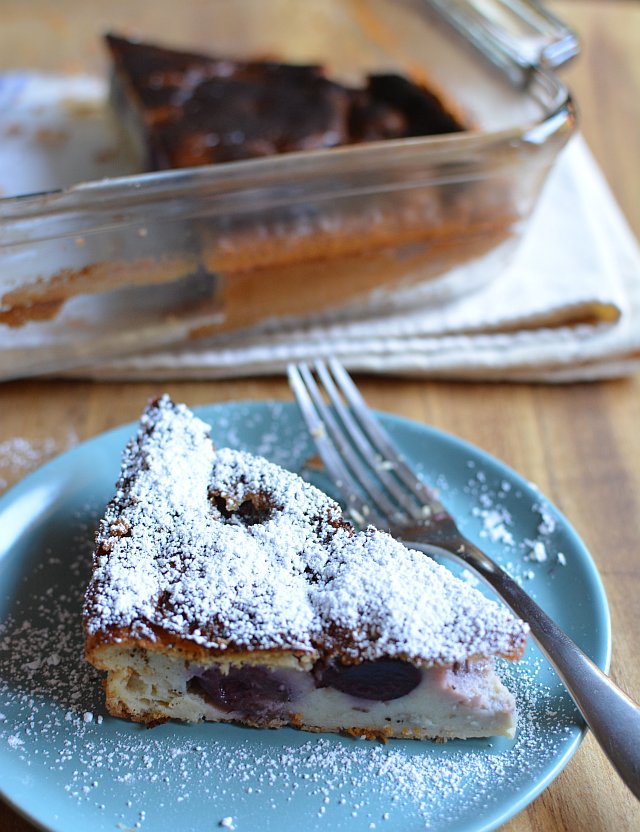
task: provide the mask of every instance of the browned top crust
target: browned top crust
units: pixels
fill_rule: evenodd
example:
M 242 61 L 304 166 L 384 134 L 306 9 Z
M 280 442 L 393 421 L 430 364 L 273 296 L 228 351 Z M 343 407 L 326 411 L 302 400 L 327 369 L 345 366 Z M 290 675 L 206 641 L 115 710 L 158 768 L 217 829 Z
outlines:
M 528 626 L 423 554 L 409 550 L 373 526 L 360 533 L 345 521 L 337 504 L 301 478 L 261 458 L 229 449 L 214 450 L 208 426 L 182 406 L 164 396 L 146 407 L 136 436 L 125 449 L 121 476 L 97 534 L 93 574 L 85 599 L 84 616 L 89 658 L 101 645 L 138 643 L 152 649 L 169 645 L 201 655 L 255 651 L 282 651 L 332 658 L 348 663 L 392 657 L 429 665 L 448 665 L 495 654 L 514 659 L 524 650 Z
M 176 168 L 238 160 L 300 150 L 318 149 L 360 142 L 457 132 L 464 129 L 432 92 L 397 74 L 368 75 L 366 86 L 360 89 L 346 87 L 327 78 L 323 67 L 316 65 L 296 65 L 265 61 L 239 61 L 165 48 L 108 34 L 105 39 L 114 65 L 115 101 L 138 111 L 147 146 L 149 168 L 154 169 Z

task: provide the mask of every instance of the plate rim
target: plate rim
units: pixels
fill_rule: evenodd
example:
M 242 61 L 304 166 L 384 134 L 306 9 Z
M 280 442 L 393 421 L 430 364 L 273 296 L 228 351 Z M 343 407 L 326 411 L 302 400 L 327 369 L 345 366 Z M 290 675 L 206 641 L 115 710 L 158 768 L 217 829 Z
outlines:
M 538 495 L 550 505 L 563 528 L 579 551 L 581 563 L 590 584 L 596 591 L 591 603 L 595 614 L 592 636 L 595 644 L 592 657 L 597 666 L 607 674 L 610 666 L 612 650 L 611 615 L 605 588 L 597 566 L 589 550 L 577 531 L 562 511 L 540 491 Z M 548 771 L 520 793 L 505 807 L 492 807 L 476 825 L 463 827 L 468 832 L 491 832 L 513 818 L 534 801 L 557 777 L 573 757 L 587 732 L 585 724 L 563 745 Z M 407 417 L 374 409 L 375 415 L 392 428 L 428 436 L 429 441 L 448 444 L 495 469 L 504 471 L 528 494 L 538 488 L 505 462 L 477 445 L 450 432 Z M 50 477 L 50 471 L 56 475 L 58 467 L 62 471 L 70 459 L 91 452 L 91 448 L 113 440 L 118 435 L 133 437 L 138 421 L 130 421 L 106 430 L 88 438 L 48 460 L 21 479 L 0 495 L 0 521 L 4 514 L 23 493 L 30 491 L 34 483 Z M 226 401 L 189 406 L 194 414 L 213 427 L 216 412 L 239 407 L 260 411 L 275 406 L 297 416 L 303 425 L 298 407 L 294 402 L 277 399 L 234 399 Z M 0 782 L 0 798 L 24 819 L 45 832 L 64 832 L 69 827 L 51 825 L 14 800 Z M 0 552 L 0 563 L 13 551 L 17 538 Z M 53 493 L 47 505 L 51 504 L 60 493 L 64 493 L 64 479 L 61 475 L 59 486 Z M 120 458 L 118 454 L 114 470 L 119 470 Z

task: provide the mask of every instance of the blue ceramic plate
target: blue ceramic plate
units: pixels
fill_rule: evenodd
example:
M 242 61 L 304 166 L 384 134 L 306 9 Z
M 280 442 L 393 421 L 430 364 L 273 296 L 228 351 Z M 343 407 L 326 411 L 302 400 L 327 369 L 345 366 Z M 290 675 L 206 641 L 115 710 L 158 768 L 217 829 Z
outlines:
M 40 468 L 0 499 L 0 794 L 38 825 L 62 832 L 145 830 L 180 832 L 235 828 L 240 832 L 336 830 L 493 830 L 523 808 L 554 779 L 576 750 L 584 728 L 559 680 L 532 644 L 519 666 L 499 669 L 519 701 L 519 728 L 515 740 L 452 741 L 445 744 L 391 740 L 387 745 L 329 735 L 249 729 L 231 726 L 167 724 L 150 730 L 107 716 L 98 673 L 83 662 L 80 609 L 96 524 L 114 489 L 122 449 L 134 430 L 130 424 L 93 439 Z M 505 466 L 468 444 L 416 423 L 381 414 L 382 421 L 415 466 L 437 487 L 467 534 L 501 560 L 600 667 L 608 667 L 610 636 L 607 602 L 593 562 L 574 530 L 537 490 Z M 315 454 L 295 406 L 282 403 L 228 403 L 199 409 L 219 444 L 249 450 L 306 475 L 305 463 Z

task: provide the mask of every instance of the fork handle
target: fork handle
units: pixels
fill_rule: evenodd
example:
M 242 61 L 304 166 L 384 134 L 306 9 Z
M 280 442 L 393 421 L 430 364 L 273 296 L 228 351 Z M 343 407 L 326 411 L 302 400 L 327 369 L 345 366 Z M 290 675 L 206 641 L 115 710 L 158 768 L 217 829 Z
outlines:
M 606 676 L 542 609 L 505 571 L 491 561 L 474 544 L 462 538 L 454 557 L 477 571 L 501 597 L 517 616 L 528 623 L 533 637 L 561 679 L 596 739 L 627 786 L 640 800 L 640 708 Z M 451 558 L 452 553 L 426 541 L 420 547 Z

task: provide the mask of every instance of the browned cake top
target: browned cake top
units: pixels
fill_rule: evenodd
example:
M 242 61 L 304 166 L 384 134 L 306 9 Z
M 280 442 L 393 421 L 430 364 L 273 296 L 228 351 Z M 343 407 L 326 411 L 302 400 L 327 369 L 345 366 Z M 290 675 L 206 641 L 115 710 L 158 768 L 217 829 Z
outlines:
M 172 168 L 223 162 L 287 152 L 394 138 L 456 132 L 463 129 L 433 93 L 405 78 L 394 74 L 371 75 L 362 89 L 348 88 L 327 78 L 321 66 L 284 64 L 271 61 L 237 61 L 169 49 L 109 35 L 105 38 L 115 66 L 115 82 L 141 114 L 149 147 L 149 165 L 155 168 Z
M 121 476 L 98 532 L 93 575 L 85 600 L 85 625 L 88 637 L 107 642 L 123 636 L 153 640 L 161 636 L 185 639 L 208 650 L 303 650 L 352 662 L 389 656 L 446 665 L 481 656 L 517 656 L 523 651 L 528 628 L 506 610 L 422 554 L 408 549 L 373 527 L 358 533 L 344 520 L 337 504 L 297 476 L 259 457 L 228 449 L 214 450 L 207 424 L 165 396 L 150 405 L 143 415 L 138 432 L 125 451 Z

